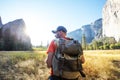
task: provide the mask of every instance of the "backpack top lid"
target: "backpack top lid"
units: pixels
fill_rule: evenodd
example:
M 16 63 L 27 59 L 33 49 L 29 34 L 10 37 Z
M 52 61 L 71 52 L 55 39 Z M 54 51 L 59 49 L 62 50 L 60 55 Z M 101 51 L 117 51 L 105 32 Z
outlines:
M 58 47 L 60 50 L 61 54 L 66 54 L 70 56 L 77 56 L 81 54 L 82 54 L 82 49 L 81 45 L 78 40 L 70 39 L 68 40 L 61 38 L 57 41 L 59 41 L 58 45 L 59 43 Z

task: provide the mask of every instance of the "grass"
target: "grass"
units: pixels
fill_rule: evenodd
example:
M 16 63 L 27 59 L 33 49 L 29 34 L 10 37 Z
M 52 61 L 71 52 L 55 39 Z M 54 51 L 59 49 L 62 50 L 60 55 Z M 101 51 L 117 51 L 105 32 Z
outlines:
M 86 60 L 85 64 L 83 64 L 84 68 L 84 70 L 87 76 L 87 80 L 120 80 L 120 77 L 117 75 L 120 75 L 120 50 L 96 50 L 94 51 L 84 51 L 85 56 Z
M 41 80 L 45 80 L 49 74 L 49 69 L 47 70 L 46 66 L 44 61 L 46 57 L 46 51 L 1 51 L 0 54 L 0 80 L 36 80 L 34 79 Z M 86 76 L 86 80 L 120 80 L 120 50 L 90 50 L 88 51 L 84 51 L 84 53 L 86 61 L 83 65 L 84 71 L 87 77 Z
M 42 51 L 1 51 L 0 53 L 0 57 L 4 57 L 2 58 L 7 57 L 12 59 L 16 58 L 16 60 L 20 58 L 22 59 L 20 60 L 25 60 L 31 58 L 38 59 L 42 59 L 47 56 L 45 55 L 47 54 L 43 54 L 46 52 Z
M 46 64 L 45 66 L 44 60 L 46 57 L 46 55 L 44 51 L 1 51 L 0 54 L 0 80 L 35 80 L 35 79 L 39 80 L 48 75 L 48 74 L 46 74 L 43 76 L 42 77 L 38 75 L 42 75 L 43 73 L 43 71 L 47 71 L 45 72 L 48 73 L 47 69 L 46 68 Z M 42 74 L 41 73 L 42 71 Z

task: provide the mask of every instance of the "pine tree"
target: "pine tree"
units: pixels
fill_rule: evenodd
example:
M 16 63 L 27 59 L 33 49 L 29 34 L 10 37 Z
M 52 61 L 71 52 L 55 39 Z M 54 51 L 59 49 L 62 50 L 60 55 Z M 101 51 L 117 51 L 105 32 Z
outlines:
M 82 41 L 81 45 L 82 43 L 82 48 L 85 49 L 87 49 L 87 46 L 85 34 L 83 34 L 82 37 Z

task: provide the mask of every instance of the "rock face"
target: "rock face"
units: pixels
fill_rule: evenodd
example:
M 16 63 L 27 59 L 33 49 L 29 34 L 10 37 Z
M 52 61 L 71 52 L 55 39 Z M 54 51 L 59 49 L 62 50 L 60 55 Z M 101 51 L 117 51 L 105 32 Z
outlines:
M 81 28 L 67 34 L 68 37 L 71 37 L 75 39 L 80 41 L 81 42 L 83 34 L 85 34 L 86 39 L 87 43 L 90 43 L 93 39 L 97 39 L 101 37 L 102 37 L 102 19 L 101 18 L 92 23 L 87 25 L 82 26 Z
M 1 16 L 0 18 L 0 28 L 1 28 L 3 24 L 2 25 Z
M 118 41 L 120 38 L 120 0 L 107 0 L 107 1 L 103 9 L 103 14 L 102 12 L 103 18 L 103 36 L 114 37 L 116 37 L 114 38 Z
M 2 39 L 4 44 L 3 45 L 3 49 L 6 50 L 30 50 L 31 48 L 31 41 L 29 37 L 26 33 L 25 30 L 26 32 L 26 27 L 24 22 L 23 19 L 17 19 L 17 20 L 4 24 L 1 29 Z

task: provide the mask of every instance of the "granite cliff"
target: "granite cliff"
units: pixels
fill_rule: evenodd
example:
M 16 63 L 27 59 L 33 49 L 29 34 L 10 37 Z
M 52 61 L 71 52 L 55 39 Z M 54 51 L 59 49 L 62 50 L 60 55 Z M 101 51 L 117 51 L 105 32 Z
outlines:
M 30 38 L 26 33 L 26 27 L 25 23 L 23 19 L 19 19 L 12 21 L 2 25 L 2 27 L 0 29 L 0 34 L 1 32 L 0 39 L 0 44 L 3 46 L 0 46 L 1 50 L 30 50 L 31 48 L 31 42 Z
M 114 37 L 115 37 L 115 38 L 117 41 L 120 40 L 120 0 L 107 0 L 106 4 L 104 5 L 102 14 L 103 16 L 103 36 Z

